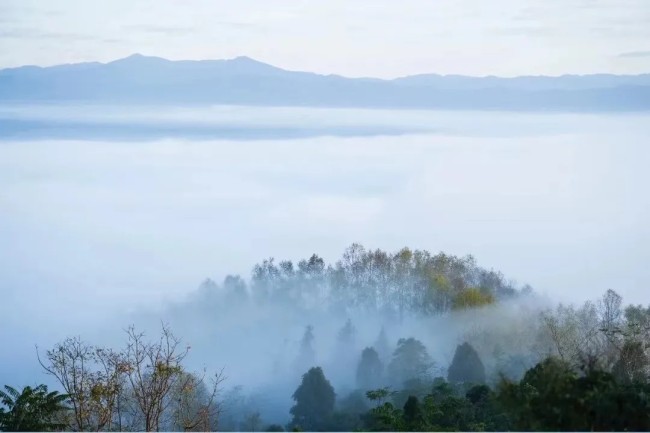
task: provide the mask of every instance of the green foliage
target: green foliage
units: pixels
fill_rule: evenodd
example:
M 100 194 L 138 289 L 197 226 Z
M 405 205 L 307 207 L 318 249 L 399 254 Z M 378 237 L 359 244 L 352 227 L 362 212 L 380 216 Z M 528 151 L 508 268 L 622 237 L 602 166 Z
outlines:
M 468 383 L 481 384 L 485 383 L 485 368 L 476 350 L 468 343 L 464 343 L 461 345 L 457 346 L 452 362 L 448 370 L 448 381 L 452 383 Z
M 364 418 L 365 423 L 367 428 L 372 431 L 404 431 L 404 423 L 402 413 L 400 410 L 395 408 L 392 404 L 387 402 L 372 409 L 369 412 Z
M 368 397 L 379 403 L 363 417 L 366 429 L 373 431 L 493 431 L 517 430 L 522 431 L 648 431 L 650 427 L 650 386 L 646 379 L 629 378 L 624 381 L 618 381 L 613 374 L 597 369 L 590 369 L 580 372 L 575 371 L 567 362 L 554 358 L 548 358 L 527 371 L 520 382 L 514 382 L 503 379 L 495 391 L 483 384 L 474 386 L 462 392 L 464 386 L 451 384 L 440 378 L 435 378 L 430 392 L 422 399 L 413 394 L 408 396 L 401 410 L 391 403 L 383 401 L 391 394 L 386 388 L 368 392 Z
M 419 402 L 417 396 L 409 396 L 403 408 L 403 419 L 404 425 L 407 430 L 414 431 L 418 429 L 422 425 L 423 421 L 423 417 Z
M 431 368 L 433 364 L 424 345 L 418 340 L 413 338 L 403 339 L 398 340 L 397 347 L 393 354 L 393 358 L 388 367 L 389 379 L 392 384 L 401 385 L 406 381 L 412 379 L 420 379 L 428 377 Z
M 411 395 L 421 399 L 425 397 L 431 391 L 431 381 L 427 378 L 413 378 L 405 381 L 401 389 L 392 393 L 392 403 L 397 407 L 403 407 Z
M 28 386 L 20 392 L 5 384 L 4 391 L 0 390 L 0 403 L 4 406 L 0 408 L 0 430 L 9 431 L 51 431 L 65 429 L 67 424 L 60 422 L 62 413 L 69 409 L 65 404 L 69 396 L 60 394 L 56 391 L 48 392 L 47 386 L 40 385 L 33 388 Z
M 367 390 L 375 388 L 381 385 L 383 370 L 383 366 L 379 358 L 377 351 L 373 348 L 365 348 L 362 352 L 360 361 L 359 362 L 356 375 L 357 385 L 360 389 Z
M 365 394 L 360 390 L 355 390 L 349 394 L 345 397 L 337 400 L 337 407 L 338 411 L 345 413 L 356 414 L 356 415 L 364 413 L 368 411 L 368 400 Z
M 325 429 L 328 421 L 334 411 L 336 395 L 332 386 L 325 377 L 320 367 L 313 367 L 308 372 L 303 375 L 301 383 L 292 396 L 296 403 L 289 412 L 293 415 L 292 426 L 299 426 L 304 429 L 315 431 Z
M 458 394 L 459 387 L 454 387 L 441 378 L 436 378 L 429 394 L 425 395 L 422 401 L 415 395 L 409 395 L 405 400 L 402 411 L 398 409 L 391 403 L 383 403 L 368 412 L 363 418 L 367 429 L 381 431 L 460 431 L 506 430 L 509 426 L 507 418 L 497 406 L 495 401 L 494 394 L 487 386 L 481 385 L 471 388 L 466 395 Z M 390 393 L 385 389 L 367 393 L 379 401 L 386 398 Z
M 376 404 L 381 405 L 385 399 L 387 399 L 392 393 L 389 388 L 385 387 L 379 389 L 368 391 L 366 393 L 367 398 L 372 401 L 378 403 Z
M 565 362 L 549 358 L 528 371 L 520 383 L 503 382 L 500 386 L 498 399 L 510 415 L 517 430 L 548 430 L 571 431 L 581 430 L 588 431 L 605 430 L 622 431 L 626 430 L 643 431 L 650 429 L 650 388 L 647 383 L 638 383 L 627 384 L 617 382 L 612 374 L 603 371 L 591 369 L 578 376 Z

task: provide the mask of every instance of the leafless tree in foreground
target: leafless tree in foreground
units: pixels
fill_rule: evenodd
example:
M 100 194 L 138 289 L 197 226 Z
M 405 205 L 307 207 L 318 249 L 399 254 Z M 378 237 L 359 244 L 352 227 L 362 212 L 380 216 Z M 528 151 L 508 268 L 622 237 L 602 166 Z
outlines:
M 201 376 L 184 373 L 180 381 L 173 391 L 173 421 L 176 426 L 184 431 L 205 431 L 216 430 L 217 425 L 221 408 L 217 401 L 217 396 L 220 390 L 220 385 L 225 379 L 223 368 L 211 378 L 209 386 L 205 381 L 205 370 Z
M 84 342 L 78 337 L 73 337 L 65 340 L 46 352 L 46 359 L 42 361 L 37 347 L 37 356 L 40 364 L 46 372 L 56 378 L 68 395 L 72 405 L 72 428 L 79 431 L 88 430 L 111 430 L 116 405 L 121 388 L 121 376 L 125 371 L 126 366 L 120 354 L 108 349 L 98 348 Z
M 160 340 L 153 342 L 146 341 L 144 333 L 138 333 L 132 325 L 127 330 L 128 341 L 124 355 L 126 366 L 126 376 L 131 388 L 137 409 L 142 417 L 145 431 L 159 431 L 161 419 L 171 400 L 167 398 L 172 389 L 183 377 L 182 362 L 189 351 L 189 347 L 182 348 L 180 339 L 176 338 L 167 325 L 163 324 Z

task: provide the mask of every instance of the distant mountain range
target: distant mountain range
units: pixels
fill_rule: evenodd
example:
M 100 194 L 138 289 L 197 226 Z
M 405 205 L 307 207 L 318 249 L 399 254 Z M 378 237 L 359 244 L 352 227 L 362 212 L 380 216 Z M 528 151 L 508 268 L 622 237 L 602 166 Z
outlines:
M 136 54 L 110 63 L 83 63 L 46 67 L 27 66 L 0 70 L 0 103 L 75 102 L 111 103 L 218 104 L 292 106 L 507 110 L 592 111 L 650 111 L 650 74 L 632 75 L 566 75 L 557 77 L 539 76 L 524 76 L 511 78 L 426 74 L 387 80 L 371 78 L 347 78 L 341 76 L 289 71 L 245 57 L 228 60 L 176 61 Z

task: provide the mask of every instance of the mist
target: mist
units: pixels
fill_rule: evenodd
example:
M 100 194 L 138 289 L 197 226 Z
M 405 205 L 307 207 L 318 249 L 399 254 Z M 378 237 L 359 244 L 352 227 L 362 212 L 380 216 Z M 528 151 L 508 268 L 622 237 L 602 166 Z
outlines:
M 0 383 L 47 382 L 35 359 L 34 344 L 46 349 L 70 334 L 110 346 L 123 344 L 123 328 L 132 322 L 153 334 L 163 320 L 192 347 L 188 361 L 192 368 L 226 369 L 226 390 L 241 385 L 243 395 L 254 399 L 273 388 L 271 401 L 250 403 L 269 422 L 286 423 L 292 395 L 304 371 L 292 369 L 306 325 L 313 326 L 315 356 L 342 398 L 355 380 L 349 367 L 336 368 L 336 336 L 349 318 L 356 329 L 354 356 L 375 342 L 383 326 L 392 346 L 400 338 L 421 338 L 441 372 L 448 366 L 457 343 L 472 339 L 490 369 L 493 346 L 480 347 L 479 329 L 495 335 L 516 329 L 529 336 L 537 331 L 523 327 L 528 318 L 555 302 L 580 302 L 598 297 L 612 287 L 630 303 L 647 303 L 650 250 L 648 175 L 650 119 L 647 115 L 540 114 L 243 107 L 116 108 L 97 106 L 1 106 L 0 161 L 0 279 L 5 324 L 0 331 L 0 344 L 11 349 L 0 368 Z M 289 303 L 247 303 L 235 307 L 201 285 L 208 277 L 220 287 L 226 275 L 241 275 L 249 284 L 253 265 L 271 257 L 297 262 L 316 254 L 333 265 L 352 242 L 393 252 L 406 247 L 463 256 L 471 254 L 482 268 L 500 270 L 513 288 L 531 284 L 536 295 L 505 300 L 492 307 L 425 318 L 387 319 L 371 312 L 301 309 Z

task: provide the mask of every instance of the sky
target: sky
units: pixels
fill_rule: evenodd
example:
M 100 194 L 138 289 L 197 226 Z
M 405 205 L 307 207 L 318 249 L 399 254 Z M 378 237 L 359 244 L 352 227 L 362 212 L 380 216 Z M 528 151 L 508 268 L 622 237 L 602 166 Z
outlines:
M 633 74 L 650 72 L 650 1 L 646 0 L 372 0 L 243 0 L 231 1 L 209 0 L 116 0 L 101 2 L 81 0 L 0 0 L 0 69 L 30 64 L 43 66 L 88 61 L 105 62 L 137 53 L 175 59 L 222 59 L 245 55 L 286 69 L 345 75 L 389 78 L 420 73 L 515 76 L 602 73 Z

